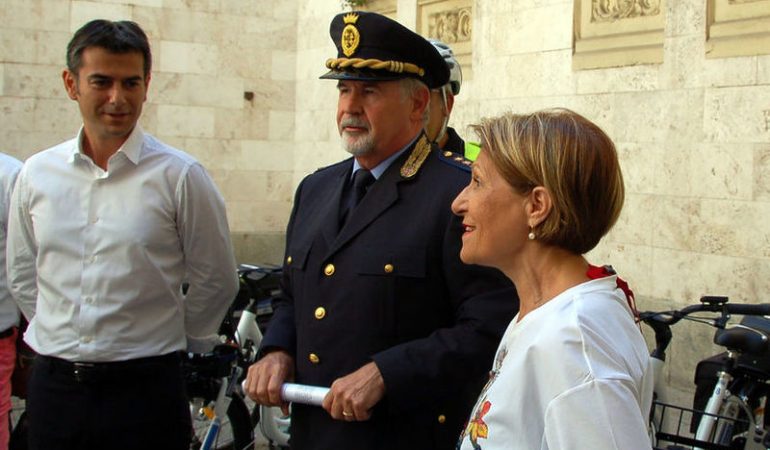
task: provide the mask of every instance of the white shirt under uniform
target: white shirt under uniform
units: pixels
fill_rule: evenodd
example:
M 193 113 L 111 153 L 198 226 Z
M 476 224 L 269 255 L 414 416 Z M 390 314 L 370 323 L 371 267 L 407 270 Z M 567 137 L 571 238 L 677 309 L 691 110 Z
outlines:
M 209 351 L 220 322 L 239 287 L 223 199 L 203 167 L 189 155 L 170 147 L 142 132 L 138 124 L 121 148 L 110 159 L 105 172 L 81 151 L 82 129 L 76 138 L 29 157 L 19 176 L 11 204 L 7 253 L 9 285 L 25 316 L 31 319 L 24 340 L 38 353 L 72 361 L 97 362 L 125 360 L 160 355 L 180 350 Z M 186 298 L 180 291 L 183 281 L 190 282 Z
M 501 341 L 490 380 L 481 394 L 458 445 L 461 450 L 600 450 L 607 449 L 630 450 L 649 450 L 651 446 L 647 433 L 647 420 L 652 400 L 652 372 L 646 345 L 628 307 L 624 293 L 616 287 L 616 275 L 586 282 L 567 290 L 528 314 L 520 321 L 514 318 Z

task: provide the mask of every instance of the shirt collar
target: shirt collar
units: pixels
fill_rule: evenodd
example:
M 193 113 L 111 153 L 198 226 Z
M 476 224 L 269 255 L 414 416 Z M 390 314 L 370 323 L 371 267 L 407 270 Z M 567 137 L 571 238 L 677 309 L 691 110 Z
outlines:
M 138 164 L 143 144 L 144 137 L 144 133 L 140 125 L 137 123 L 127 139 L 126 140 L 116 153 L 121 153 L 125 155 L 128 160 L 135 164 Z M 68 160 L 71 164 L 73 162 L 78 158 L 90 158 L 83 153 L 83 148 L 82 144 L 84 136 L 84 128 L 82 125 L 72 146 L 72 153 Z
M 416 140 L 420 137 L 421 133 L 418 133 L 407 145 L 397 152 L 386 159 L 376 166 L 370 170 L 375 179 L 379 179 L 382 174 L 387 170 L 392 163 L 408 149 L 413 145 Z M 354 173 L 362 167 L 354 157 L 353 167 L 351 173 L 351 180 Z

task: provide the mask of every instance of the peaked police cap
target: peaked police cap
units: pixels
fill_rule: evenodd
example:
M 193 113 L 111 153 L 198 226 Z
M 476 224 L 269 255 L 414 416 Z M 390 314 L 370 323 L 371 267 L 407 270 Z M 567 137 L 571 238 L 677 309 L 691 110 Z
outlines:
M 410 77 L 419 79 L 430 88 L 437 88 L 447 84 L 449 77 L 449 70 L 444 60 L 435 48 L 425 39 L 392 19 L 376 13 L 366 12 L 339 13 L 332 21 L 330 27 L 330 35 L 338 51 L 337 58 L 327 59 L 326 66 L 330 71 L 319 78 L 360 81 L 376 81 L 395 80 Z

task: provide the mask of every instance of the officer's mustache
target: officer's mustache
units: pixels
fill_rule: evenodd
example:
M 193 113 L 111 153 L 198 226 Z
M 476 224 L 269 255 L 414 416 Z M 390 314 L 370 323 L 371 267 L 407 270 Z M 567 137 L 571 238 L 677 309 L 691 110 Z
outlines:
M 366 129 L 368 132 L 369 127 L 367 123 L 359 118 L 351 117 L 353 118 L 342 119 L 340 123 L 340 128 L 350 127 L 361 128 Z

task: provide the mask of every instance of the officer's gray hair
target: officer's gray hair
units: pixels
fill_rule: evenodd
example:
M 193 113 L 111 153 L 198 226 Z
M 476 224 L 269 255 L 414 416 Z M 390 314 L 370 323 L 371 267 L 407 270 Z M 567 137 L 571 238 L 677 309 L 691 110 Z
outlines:
M 424 89 L 429 91 L 428 86 L 418 79 L 408 77 L 400 80 L 400 84 L 402 91 L 402 96 L 403 100 L 409 99 L 416 95 L 418 91 Z M 428 103 L 422 116 L 423 128 L 428 124 L 430 105 Z M 428 97 L 428 102 L 430 101 L 430 91 Z

